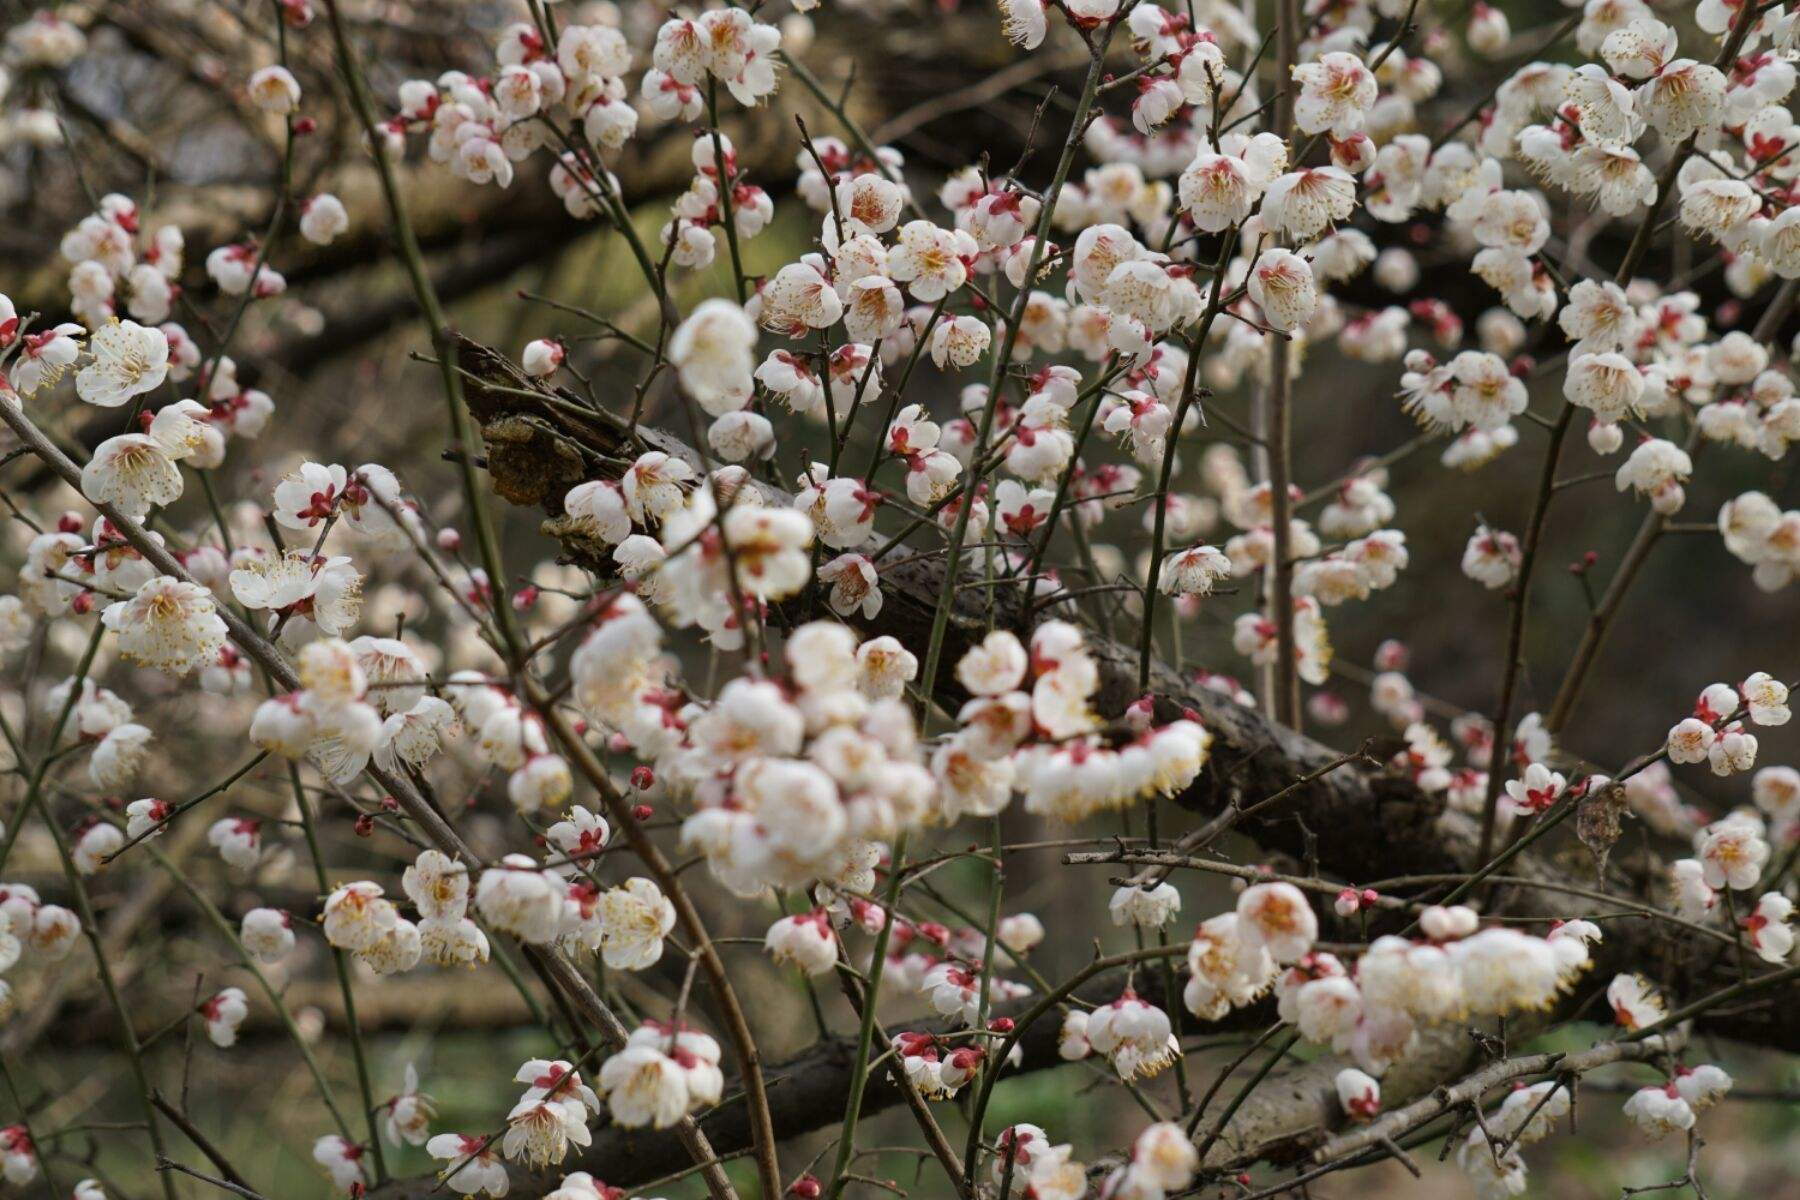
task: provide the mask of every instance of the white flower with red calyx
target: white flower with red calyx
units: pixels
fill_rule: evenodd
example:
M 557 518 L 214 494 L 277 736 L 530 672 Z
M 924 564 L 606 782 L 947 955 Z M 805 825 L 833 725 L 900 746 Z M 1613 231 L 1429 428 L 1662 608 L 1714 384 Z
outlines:
M 312 1154 L 313 1159 L 326 1173 L 336 1188 L 353 1196 L 360 1196 L 368 1185 L 362 1163 L 366 1148 L 339 1135 L 327 1135 L 316 1140 Z
M 1678 512 L 1685 502 L 1684 484 L 1692 473 L 1692 461 L 1686 451 L 1668 440 L 1651 438 L 1640 442 L 1628 459 L 1616 472 L 1615 479 L 1617 491 L 1633 490 L 1640 495 L 1649 495 L 1654 510 L 1665 517 Z
M 507 787 L 508 797 L 520 813 L 534 814 L 546 808 L 559 809 L 572 793 L 573 787 L 572 773 L 566 760 L 556 754 L 540 753 L 531 755 L 509 776 Z
M 895 1035 L 892 1039 L 910 1083 L 928 1100 L 941 1100 L 953 1096 L 959 1085 L 946 1083 L 943 1077 L 944 1064 L 940 1050 L 939 1039 L 931 1033 L 903 1032 Z
M 1527 1186 L 1527 1167 L 1516 1146 L 1509 1146 L 1504 1150 L 1478 1126 L 1470 1131 L 1456 1151 L 1457 1164 L 1469 1178 L 1478 1196 L 1485 1200 L 1498 1200 L 1523 1194 Z
M 135 723 L 127 723 L 118 726 L 106 733 L 90 758 L 89 776 L 96 786 L 108 791 L 115 791 L 125 786 L 134 777 L 148 755 L 148 746 L 153 737 L 150 729 Z
M 1295 961 L 1307 954 L 1318 935 L 1317 919 L 1303 893 L 1290 884 L 1274 882 L 1254 885 L 1240 894 L 1236 907 L 1239 932 L 1250 949 L 1266 949 L 1277 964 Z
M 1231 562 L 1219 548 L 1202 542 L 1170 555 L 1163 563 L 1163 569 L 1157 578 L 1156 587 L 1163 596 L 1210 596 L 1216 584 L 1231 577 Z
M 1698 920 L 1707 917 L 1717 904 L 1716 887 L 1707 881 L 1707 866 L 1695 857 L 1674 861 L 1670 867 L 1670 881 L 1673 904 L 1677 914 L 1688 920 Z
M 828 328 L 843 316 L 843 303 L 836 290 L 818 267 L 808 261 L 785 265 L 761 290 L 762 309 L 760 322 L 764 328 L 793 337 L 803 336 L 808 330 Z
M 532 944 L 546 944 L 555 940 L 562 925 L 564 888 L 562 877 L 541 870 L 527 855 L 514 854 L 504 857 L 499 865 L 482 873 L 476 891 L 476 905 L 483 918 L 493 926 Z M 447 910 L 439 916 L 447 917 L 452 914 Z
M 1677 34 L 1668 24 L 1645 15 L 1609 32 L 1600 43 L 1599 54 L 1616 75 L 1628 79 L 1647 79 L 1658 75 L 1674 58 L 1678 45 Z
M 1756 672 L 1749 676 L 1738 688 L 1752 723 L 1762 726 L 1778 726 L 1786 724 L 1791 718 L 1789 703 L 1789 690 L 1786 685 L 1765 672 Z
M 178 286 L 154 266 L 148 263 L 142 263 L 132 268 L 124 281 L 128 292 L 127 311 L 137 320 L 155 325 L 167 320 L 171 313 Z
M 675 1058 L 653 1045 L 631 1045 L 606 1060 L 602 1066 L 597 1081 L 599 1094 L 605 1099 L 614 1121 L 627 1128 L 668 1128 L 689 1112 L 690 1098 L 686 1072 Z
M 1543 813 L 1562 796 L 1567 782 L 1564 776 L 1535 761 L 1528 766 L 1522 778 L 1508 781 L 1506 787 L 1508 810 L 1519 817 Z
M 587 1086 L 568 1061 L 533 1059 L 523 1063 L 514 1076 L 514 1081 L 528 1085 L 522 1100 L 566 1099 L 574 1102 L 586 1111 L 598 1114 L 600 1107 L 600 1099 L 593 1089 Z
M 445 1133 L 431 1137 L 425 1144 L 426 1151 L 434 1158 L 446 1160 L 446 1167 L 439 1173 L 450 1189 L 463 1195 L 473 1196 L 484 1194 L 490 1197 L 504 1197 L 511 1186 L 506 1166 L 500 1155 L 500 1139 L 452 1133 Z
M 1697 855 L 1704 868 L 1703 876 L 1706 886 L 1716 889 L 1744 890 L 1755 886 L 1770 855 L 1770 849 L 1760 821 L 1752 815 L 1736 813 L 1710 825 L 1695 836 Z
M 1516 1082 L 1497 1112 L 1488 1118 L 1489 1129 L 1498 1135 L 1520 1145 L 1529 1145 L 1543 1140 L 1553 1133 L 1557 1122 L 1571 1111 L 1573 1102 L 1569 1089 L 1559 1080 L 1549 1080 L 1528 1086 Z
M 279 273 L 265 263 L 259 264 L 261 253 L 253 242 L 220 245 L 209 253 L 204 263 L 206 273 L 225 295 L 239 296 L 252 291 L 259 297 L 277 294 L 285 289 L 285 281 Z
M 1794 823 L 1800 819 L 1800 771 L 1784 766 L 1772 766 L 1759 771 L 1753 779 L 1753 801 L 1767 817 L 1774 829 L 1795 828 Z
M 261 821 L 249 818 L 225 818 L 215 822 L 209 829 L 208 840 L 224 861 L 240 871 L 249 872 L 257 865 L 261 855 Z
M 1043 41 L 1047 32 L 1047 17 L 1043 0 L 998 0 L 1001 17 L 1003 35 L 1013 44 L 1027 50 L 1036 49 Z
M 113 602 L 102 612 L 103 625 L 117 635 L 120 653 L 127 658 L 180 677 L 212 662 L 226 642 L 227 630 L 210 592 L 203 588 L 165 575 L 146 580 L 131 599 Z
M 1760 897 L 1755 908 L 1750 915 L 1739 920 L 1758 956 L 1767 962 L 1778 964 L 1786 962 L 1791 954 L 1795 943 L 1795 935 L 1790 923 L 1794 910 L 1794 903 L 1780 892 L 1768 892 Z
M 1128 884 L 1117 888 L 1109 902 L 1109 909 L 1113 923 L 1117 926 L 1132 926 L 1142 928 L 1159 928 L 1167 924 L 1181 910 L 1181 894 L 1170 884 L 1162 882 L 1149 889 Z
M 1154 1077 L 1181 1055 L 1179 1042 L 1173 1033 L 1169 1017 L 1160 1009 L 1144 1001 L 1128 988 L 1119 998 L 1090 1012 L 1085 1034 L 1092 1048 L 1110 1059 L 1117 1074 L 1124 1080 Z
M 1661 997 L 1642 976 L 1635 974 L 1620 974 L 1613 979 L 1607 990 L 1607 1000 L 1619 1025 L 1629 1031 L 1639 1030 L 1655 1024 L 1667 1016 L 1667 1009 Z
M 247 912 L 242 919 L 238 937 L 248 952 L 264 965 L 272 965 L 280 961 L 294 948 L 295 941 L 290 914 L 282 910 L 260 906 Z
M 76 339 L 85 335 L 84 327 L 73 323 L 64 323 L 37 333 L 27 333 L 20 340 L 20 351 L 10 370 L 11 384 L 21 396 L 30 397 L 42 387 L 55 384 L 80 357 L 81 345 Z M 10 344 L 13 338 L 9 335 L 3 344 Z M 7 318 L 11 322 L 17 322 L 17 315 Z
M 1643 1133 L 1654 1138 L 1660 1138 L 1672 1133 L 1690 1130 L 1695 1122 L 1695 1114 L 1691 1106 L 1681 1096 L 1676 1083 L 1672 1081 L 1665 1085 L 1647 1086 L 1634 1093 L 1623 1106 L 1624 1114 L 1635 1122 Z
M 1037 1125 L 1021 1123 L 1003 1129 L 995 1139 L 996 1150 L 990 1166 L 994 1182 L 997 1186 L 1010 1175 L 1014 1191 L 1026 1188 L 1029 1175 L 1036 1160 L 1049 1152 L 1051 1146 L 1047 1132 Z
M 1355 207 L 1355 178 L 1335 167 L 1321 166 L 1280 175 L 1267 187 L 1261 210 L 1263 222 L 1271 234 L 1303 241 L 1317 236 L 1333 223 L 1347 219 Z
M 1720 730 L 1707 752 L 1707 760 L 1714 775 L 1723 777 L 1750 770 L 1754 767 L 1758 750 L 1758 738 L 1744 730 L 1741 722 L 1733 722 Z
M 935 1011 L 947 1017 L 955 1017 L 972 1027 L 978 1019 L 981 1000 L 981 982 L 979 973 L 952 962 L 944 962 L 936 965 L 926 972 L 920 988 L 930 1001 Z
M 285 476 L 275 487 L 272 498 L 272 514 L 278 523 L 288 529 L 312 531 L 322 522 L 334 516 L 344 496 L 348 481 L 347 473 L 342 466 L 305 462 L 301 467 Z
M 1713 1064 L 1702 1064 L 1695 1067 L 1677 1066 L 1672 1083 L 1678 1094 L 1697 1114 L 1723 1099 L 1735 1082 L 1725 1070 Z
M 1282 997 L 1282 1008 L 1291 1011 L 1299 1031 L 1309 1040 L 1341 1049 L 1346 1048 L 1363 1014 L 1364 1002 L 1357 984 L 1340 972 L 1309 980 Z
M 142 520 L 153 507 L 169 505 L 183 493 L 183 481 L 177 463 L 202 451 L 210 440 L 217 442 L 220 436 L 206 420 L 207 409 L 196 402 L 187 399 L 161 409 L 146 422 L 146 433 L 121 434 L 101 442 L 82 471 L 81 485 L 84 495 L 98 505 L 111 505 L 133 520 Z
M 1367 113 L 1377 100 L 1378 88 L 1374 75 L 1357 55 L 1342 51 L 1331 51 L 1322 55 L 1315 61 L 1292 67 L 1292 77 L 1300 87 L 1294 102 L 1294 121 L 1300 131 L 1310 135 L 1329 133 L 1340 138 L 1362 128 Z
M 674 1060 L 683 1073 L 690 1108 L 716 1105 L 721 1098 L 724 1079 L 719 1064 L 723 1052 L 716 1039 L 687 1025 L 649 1020 L 631 1032 L 625 1048 L 650 1047 L 660 1050 Z
M 1743 181 L 1730 178 L 1712 177 L 1681 184 L 1680 218 L 1683 226 L 1712 238 L 1728 248 L 1740 247 L 1755 228 L 1752 221 L 1761 211 L 1763 201 L 1760 193 Z
M 818 572 L 819 581 L 830 584 L 829 605 L 836 614 L 847 618 L 860 612 L 862 619 L 871 619 L 879 613 L 883 604 L 883 594 L 880 588 L 876 568 L 866 556 L 859 554 L 843 554 L 822 565 Z
M 992 331 L 986 323 L 975 317 L 964 315 L 939 321 L 934 328 L 930 342 L 930 356 L 934 364 L 941 369 L 948 367 L 958 369 L 971 366 L 987 352 L 992 340 Z
M 1568 79 L 1563 98 L 1584 137 L 1592 141 L 1617 145 L 1629 145 L 1643 133 L 1644 125 L 1635 109 L 1633 93 L 1598 64 L 1584 63 Z
M 1541 1010 L 1554 1002 L 1565 982 L 1561 959 L 1547 941 L 1504 927 L 1491 927 L 1446 945 L 1445 949 L 1460 976 L 1463 998 L 1470 1012 L 1497 1015 L 1518 1011 Z
M 198 1010 L 205 1024 L 208 1038 L 218 1048 L 228 1048 L 235 1044 L 239 1027 L 249 1012 L 245 994 L 241 989 L 230 987 L 218 992 L 203 1003 Z
M 1198 228 L 1207 232 L 1217 232 L 1246 220 L 1270 181 L 1251 163 L 1235 155 L 1202 151 L 1190 162 L 1177 181 L 1179 203 Z M 1285 147 L 1280 147 L 1276 168 L 1285 164 Z
M 89 876 L 98 872 L 105 864 L 106 858 L 119 850 L 125 842 L 125 834 L 116 826 L 102 820 L 88 826 L 75 840 L 71 848 L 71 859 L 80 875 Z
M 757 335 L 755 325 L 739 306 L 725 299 L 711 299 L 700 304 L 675 331 L 669 346 L 670 361 L 675 365 L 684 390 L 703 406 L 748 395 L 753 387 L 754 351 Z
M 919 668 L 918 658 L 896 639 L 888 635 L 864 641 L 857 649 L 858 689 L 870 699 L 889 699 L 899 697 L 904 691 L 905 685 L 916 678 Z
M 985 1057 L 985 1051 L 977 1046 L 965 1045 L 952 1050 L 943 1056 L 937 1067 L 937 1083 L 945 1097 L 952 1095 L 976 1075 Z
M 527 343 L 521 355 L 521 369 L 529 376 L 542 379 L 553 375 L 561 365 L 566 355 L 566 348 L 558 339 L 540 338 Z
M 1287 250 L 1269 249 L 1260 254 L 1246 279 L 1249 296 L 1258 305 L 1271 327 L 1282 332 L 1289 332 L 1307 324 L 1319 304 L 1311 267 L 1304 258 Z
M 1174 77 L 1145 74 L 1138 77 L 1136 81 L 1138 92 L 1131 105 L 1132 124 L 1140 135 L 1150 135 L 1179 112 L 1187 103 L 1185 91 Z
M 80 918 L 69 909 L 53 904 L 45 904 L 36 908 L 30 919 L 30 928 L 25 940 L 32 950 L 49 962 L 56 962 L 66 957 L 82 934 Z
M 1025 541 L 1047 520 L 1055 501 L 1055 492 L 1043 487 L 1027 488 L 1016 480 L 1001 481 L 995 493 L 996 509 L 994 514 L 1005 533 Z
M 1564 379 L 1563 392 L 1567 401 L 1593 413 L 1597 420 L 1610 423 L 1641 415 L 1646 389 L 1645 378 L 1630 360 L 1620 353 L 1607 351 L 1596 353 L 1578 353 L 1571 358 Z
M 837 219 L 843 220 L 843 235 L 847 239 L 866 234 L 882 234 L 894 229 L 906 203 L 906 190 L 900 185 L 877 171 L 839 177 L 835 189 L 836 204 L 835 215 L 827 218 L 825 225 L 833 237 L 837 236 Z
M 265 113 L 283 116 L 289 115 L 298 109 L 301 96 L 300 87 L 291 73 L 284 67 L 275 65 L 263 68 L 251 75 L 246 85 L 246 93 L 252 104 Z
M 1037 224 L 1041 210 L 1039 201 L 1015 189 L 1002 187 L 991 187 L 958 212 L 958 224 L 972 235 L 981 251 L 1003 250 L 1018 245 Z
M 1728 80 L 1717 67 L 1690 59 L 1677 59 L 1661 67 L 1654 76 L 1637 89 L 1634 97 L 1636 114 L 1666 139 L 1673 142 L 1715 127 L 1726 113 Z
M 1031 913 L 1017 913 L 1002 918 L 997 929 L 997 940 L 1008 954 L 1022 957 L 1044 941 L 1047 933 L 1040 919 Z
M 967 259 L 980 252 L 971 235 L 943 229 L 925 220 L 913 220 L 900 227 L 896 244 L 887 253 L 887 274 L 890 278 L 905 285 L 913 298 L 923 303 L 932 303 L 961 288 L 968 279 Z
M 1164 456 L 1167 437 L 1175 416 L 1169 406 L 1153 394 L 1133 389 L 1104 397 L 1101 402 L 1100 423 L 1105 432 L 1120 436 L 1138 462 L 1153 468 L 1159 466 Z
M 781 918 L 771 925 L 765 937 L 765 947 L 776 962 L 792 963 L 808 975 L 817 976 L 829 973 L 837 964 L 837 943 L 828 913 L 822 908 L 810 912 Z
M 601 894 L 600 909 L 603 928 L 602 956 L 608 968 L 616 970 L 643 970 L 659 961 L 663 951 L 663 940 L 676 923 L 674 906 L 650 879 L 634 878 Z
M 343 204 L 334 194 L 322 193 L 311 197 L 302 202 L 299 228 L 302 235 L 307 241 L 320 246 L 328 245 L 349 228 L 349 217 Z
M 1074 438 L 1066 426 L 1066 413 L 1058 404 L 1046 397 L 1033 396 L 1020 410 L 1011 431 L 1013 439 L 1006 452 L 1005 465 L 1010 472 L 1035 485 L 1049 487 L 1061 477 L 1073 457 Z
M 1448 365 L 1453 423 L 1488 430 L 1499 428 L 1524 411 L 1528 401 L 1528 393 L 1523 383 L 1499 356 L 1479 351 L 1464 351 L 1455 356 Z
M 82 400 L 100 407 L 117 407 L 160 386 L 167 377 L 169 368 L 169 342 L 161 330 L 131 321 L 113 321 L 99 327 L 91 337 L 87 348 L 92 360 L 76 373 L 76 392 Z
M 174 814 L 174 808 L 166 802 L 151 797 L 130 802 L 126 809 L 126 837 L 134 840 L 142 838 L 162 836 L 162 825 Z
M 589 1111 L 579 1099 L 560 1096 L 553 1098 L 535 1098 L 528 1092 L 508 1114 L 506 1131 L 501 1140 L 501 1152 L 507 1158 L 535 1169 L 559 1163 L 566 1158 L 571 1144 L 582 1148 L 592 1143 L 587 1126 Z
M 632 51 L 625 37 L 618 29 L 604 25 L 572 25 L 562 31 L 556 46 L 556 62 L 571 83 L 577 85 L 588 80 L 612 78 L 624 75 L 632 68 Z
M 796 507 L 809 511 L 819 532 L 820 540 L 830 547 L 840 549 L 859 546 L 866 542 L 873 531 L 875 513 L 882 499 L 879 493 L 865 486 L 862 480 L 852 477 L 841 477 L 826 480 L 811 505 L 802 505 L 797 496 Z
M 1556 953 L 1559 960 L 1564 981 L 1572 983 L 1577 976 L 1593 963 L 1587 946 L 1602 942 L 1603 936 L 1598 924 L 1581 919 L 1554 923 L 1545 939 Z
M 1335 1078 L 1335 1087 L 1340 1106 L 1346 1114 L 1354 1120 L 1365 1122 L 1373 1119 L 1381 1110 L 1380 1085 L 1375 1079 L 1358 1069 L 1346 1067 L 1338 1072 Z
M 1199 1166 L 1198 1151 L 1193 1141 L 1181 1126 L 1172 1122 L 1158 1122 L 1145 1128 L 1133 1142 L 1130 1156 L 1133 1169 L 1146 1177 L 1163 1191 L 1172 1192 L 1188 1187 L 1192 1183 Z
M 1421 914 L 1420 921 L 1421 932 L 1432 941 L 1441 943 L 1458 940 L 1474 934 L 1479 929 L 1479 915 L 1472 909 L 1463 905 L 1435 906 L 1427 907 Z
M 360 881 L 338 887 L 327 899 L 323 908 L 322 929 L 328 942 L 336 948 L 359 952 L 376 944 L 398 923 L 399 915 L 393 903 L 383 898 L 383 888 L 371 881 Z
M 1616 350 L 1632 345 L 1638 337 L 1641 323 L 1636 311 L 1623 289 L 1614 283 L 1583 280 L 1570 289 L 1568 301 L 1558 315 L 1559 326 L 1569 337 L 1578 340 L 1571 352 L 1572 359 L 1587 354 Z
M 1461 562 L 1461 568 L 1464 575 L 1490 589 L 1497 589 L 1511 585 L 1522 563 L 1522 550 L 1516 538 L 1512 534 L 1482 525 L 1471 535 Z
M 991 816 L 1003 811 L 1011 800 L 1017 775 L 1017 765 L 1006 755 L 1010 747 L 992 744 L 967 729 L 937 747 L 931 758 L 931 771 L 937 782 L 936 812 L 948 824 L 964 815 Z

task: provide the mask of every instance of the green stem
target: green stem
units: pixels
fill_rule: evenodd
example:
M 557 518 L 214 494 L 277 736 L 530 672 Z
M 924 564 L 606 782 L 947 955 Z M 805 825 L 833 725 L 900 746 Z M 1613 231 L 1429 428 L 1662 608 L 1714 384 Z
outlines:
M 342 949 L 332 946 L 331 950 L 344 1006 L 346 1026 L 357 1073 L 363 1109 L 367 1122 L 370 1152 L 374 1163 L 377 1184 L 385 1182 L 388 1176 L 380 1138 L 367 1055 L 359 1028 L 348 959 Z M 323 897 L 331 892 L 318 841 L 315 815 L 301 783 L 297 766 L 291 763 L 288 767 L 289 780 L 299 812 L 319 891 Z

